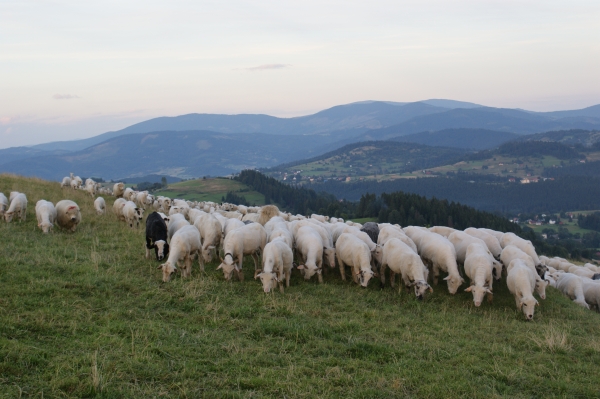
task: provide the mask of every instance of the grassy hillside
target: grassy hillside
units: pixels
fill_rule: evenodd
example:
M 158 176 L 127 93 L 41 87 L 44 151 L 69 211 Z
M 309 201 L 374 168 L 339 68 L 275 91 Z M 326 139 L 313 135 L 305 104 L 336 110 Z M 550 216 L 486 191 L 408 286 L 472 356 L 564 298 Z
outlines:
M 241 196 L 244 196 L 250 204 L 264 205 L 264 196 L 245 185 L 237 181 L 228 179 L 216 178 L 212 179 L 198 179 L 169 184 L 167 188 L 154 194 L 175 198 L 181 198 L 189 200 L 206 201 L 221 202 L 221 198 L 226 196 L 227 192 L 232 191 Z
M 245 265 L 245 282 L 226 283 L 214 263 L 201 275 L 195 263 L 191 279 L 162 284 L 156 261 L 143 259 L 143 230 L 131 231 L 111 215 L 97 216 L 92 212 L 92 200 L 81 192 L 61 191 L 58 184 L 0 175 L 0 191 L 18 190 L 27 193 L 30 204 L 26 223 L 0 223 L 1 248 L 0 265 L 0 398 L 32 397 L 61 398 L 223 397 L 354 398 L 424 397 L 435 398 L 464 397 L 598 397 L 600 346 L 597 339 L 600 316 L 577 306 L 551 288 L 536 312 L 535 321 L 528 323 L 518 311 L 503 282 L 496 284 L 494 304 L 474 308 L 471 295 L 462 291 L 451 297 L 442 285 L 423 302 L 388 287 L 381 291 L 374 280 L 366 290 L 339 279 L 339 273 L 327 269 L 324 285 L 303 281 L 296 272 L 286 293 L 264 294 L 252 275 L 251 261 Z M 36 228 L 34 204 L 41 197 L 55 202 L 65 197 L 77 201 L 83 210 L 83 221 L 75 234 L 58 230 L 45 236 Z

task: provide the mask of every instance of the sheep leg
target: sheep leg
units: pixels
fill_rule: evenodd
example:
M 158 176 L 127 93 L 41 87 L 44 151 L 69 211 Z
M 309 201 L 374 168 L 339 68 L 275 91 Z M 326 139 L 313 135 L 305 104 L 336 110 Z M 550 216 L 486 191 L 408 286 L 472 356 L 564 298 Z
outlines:
M 201 272 L 204 272 L 205 270 L 205 266 L 203 257 L 201 253 L 197 252 L 196 252 L 199 261 L 199 265 Z
M 385 285 L 385 271 L 387 264 L 384 262 L 382 262 L 379 272 L 380 284 L 380 288 L 383 289 Z M 393 276 L 393 272 L 391 272 L 391 276 Z
M 243 270 L 242 272 L 243 259 L 243 255 L 240 255 L 239 259 L 238 260 L 238 269 L 236 269 L 236 273 L 239 281 L 243 281 L 244 279 Z M 256 262 L 255 265 L 256 267 Z
M 433 269 L 433 279 L 434 285 L 438 285 L 439 269 L 436 264 L 435 266 L 434 264 Z
M 341 277 L 343 281 L 346 281 L 345 274 L 345 266 L 342 260 L 341 260 L 337 255 L 336 253 L 336 257 L 338 261 Z
M 360 269 L 356 270 L 356 269 L 354 266 L 350 269 L 352 269 L 352 275 L 354 283 L 358 284 L 359 282 L 358 278 L 358 274 L 356 274 L 360 272 Z

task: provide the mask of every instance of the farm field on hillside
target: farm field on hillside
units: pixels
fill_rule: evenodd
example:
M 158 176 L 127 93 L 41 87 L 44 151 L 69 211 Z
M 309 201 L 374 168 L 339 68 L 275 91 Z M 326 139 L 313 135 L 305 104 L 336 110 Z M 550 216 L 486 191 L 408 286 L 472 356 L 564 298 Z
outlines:
M 206 180 L 200 179 L 184 181 L 172 184 L 169 184 L 167 188 L 154 194 L 175 198 L 180 198 L 188 200 L 221 202 L 222 197 L 226 196 L 227 192 L 232 191 L 237 195 L 245 197 L 249 204 L 264 205 L 264 195 L 252 190 L 247 186 L 237 181 L 223 178 L 215 178 Z
M 475 308 L 465 284 L 454 297 L 441 285 L 421 303 L 412 295 L 389 288 L 381 289 L 375 278 L 366 290 L 339 278 L 339 270 L 325 270 L 325 284 L 305 280 L 294 270 L 291 287 L 283 293 L 264 294 L 260 283 L 253 279 L 252 260 L 244 264 L 245 281 L 226 283 L 213 262 L 201 274 L 195 261 L 191 278 L 184 280 L 177 276 L 169 283 L 162 282 L 157 260 L 144 258 L 144 229 L 131 230 L 112 215 L 113 197 L 106 197 L 108 214 L 100 217 L 93 212 L 92 199 L 83 192 L 60 188 L 58 183 L 0 175 L 0 191 L 8 195 L 13 189 L 28 194 L 27 222 L 0 223 L 0 292 L 0 398 L 34 397 L 55 398 L 99 397 L 103 398 L 190 397 L 224 398 L 269 397 L 306 398 L 387 398 L 393 397 L 462 398 L 598 397 L 600 346 L 598 339 L 600 315 L 576 305 L 550 287 L 545 301 L 540 300 L 533 323 L 524 321 L 503 281 L 494 283 L 494 303 Z M 83 221 L 74 234 L 58 229 L 45 236 L 36 226 L 34 203 L 42 198 L 55 202 L 68 197 L 81 206 Z

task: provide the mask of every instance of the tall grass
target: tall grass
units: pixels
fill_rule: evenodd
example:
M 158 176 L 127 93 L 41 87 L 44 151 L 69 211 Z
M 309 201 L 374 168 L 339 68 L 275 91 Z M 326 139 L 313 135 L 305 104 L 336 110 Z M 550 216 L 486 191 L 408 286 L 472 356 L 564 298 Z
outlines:
M 27 193 L 29 204 L 27 222 L 0 225 L 0 397 L 75 398 L 87 397 L 120 398 L 171 397 L 176 398 L 263 398 L 377 398 L 404 397 L 427 398 L 471 397 L 599 397 L 600 372 L 599 315 L 571 303 L 554 289 L 548 289 L 548 299 L 541 301 L 533 322 L 525 322 L 503 282 L 495 285 L 494 303 L 475 308 L 470 294 L 461 291 L 454 297 L 441 285 L 423 302 L 388 287 L 381 291 L 376 280 L 365 290 L 340 280 L 338 271 L 327 270 L 323 286 L 295 275 L 285 294 L 263 294 L 259 282 L 252 280 L 252 260 L 245 264 L 245 282 L 225 283 L 215 264 L 207 266 L 205 275 L 200 273 L 196 262 L 191 279 L 162 283 L 157 261 L 144 259 L 144 230 L 131 230 L 111 215 L 96 216 L 90 196 L 48 182 L 0 175 L 0 191 L 18 190 Z M 69 197 L 82 207 L 83 221 L 74 234 L 57 229 L 46 236 L 36 227 L 34 205 L 40 197 L 54 202 Z M 108 209 L 114 200 L 106 197 Z

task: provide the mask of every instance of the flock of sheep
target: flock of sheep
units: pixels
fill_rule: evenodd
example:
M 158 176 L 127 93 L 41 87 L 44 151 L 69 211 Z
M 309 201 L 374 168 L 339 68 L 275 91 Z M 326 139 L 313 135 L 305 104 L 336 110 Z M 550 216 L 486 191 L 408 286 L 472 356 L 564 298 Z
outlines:
M 117 182 L 111 191 L 88 178 L 83 185 L 82 179 L 72 175 L 63 180 L 61 186 L 87 190 L 94 198 L 98 192 L 117 197 L 113 205 L 114 214 L 132 228 L 138 227 L 146 209 L 152 210 L 146 221 L 146 258 L 150 257 L 153 249 L 157 260 L 165 262 L 158 266 L 166 283 L 178 269 L 183 278 L 191 276 L 193 258 L 198 257 L 200 269 L 204 271 L 205 264 L 219 257 L 220 263 L 217 269 L 223 271 L 226 280 L 243 279 L 242 267 L 244 256 L 252 256 L 255 268 L 254 279 L 260 279 L 265 292 L 289 286 L 291 273 L 295 266 L 307 281 L 316 275 L 321 284 L 326 264 L 331 268 L 338 266 L 342 280 L 346 280 L 346 267 L 350 268 L 353 281 L 365 288 L 373 277 L 378 277 L 383 289 L 386 278 L 386 268 L 390 268 L 390 284 L 395 287 L 395 275 L 400 275 L 406 289 L 420 299 L 433 290 L 429 283 L 431 272 L 433 285 L 437 285 L 440 271 L 447 275 L 444 279 L 450 294 L 456 293 L 467 277 L 470 285 L 464 290 L 472 293 L 475 306 L 480 306 L 485 296 L 491 303 L 493 296 L 493 283 L 505 276 L 508 289 L 514 296 L 517 308 L 523 312 L 527 320 L 532 320 L 537 302 L 534 294 L 545 300 L 546 286 L 551 284 L 581 306 L 600 308 L 600 268 L 591 264 L 577 266 L 563 259 L 538 256 L 532 243 L 515 235 L 482 228 L 468 228 L 463 231 L 441 226 L 428 228 L 368 222 L 363 225 L 342 219 L 314 214 L 309 217 L 280 212 L 276 206 L 250 207 L 226 203 L 196 202 L 153 196 L 146 191 L 138 192 Z M 79 207 L 71 200 L 62 200 L 55 205 L 41 199 L 36 205 L 37 224 L 45 234 L 56 224 L 74 232 L 81 219 Z M 10 201 L 0 192 L 0 213 L 8 223 L 16 216 L 24 221 L 27 202 L 25 193 L 11 192 Z M 93 203 L 98 214 L 106 214 L 104 197 L 97 197 Z

